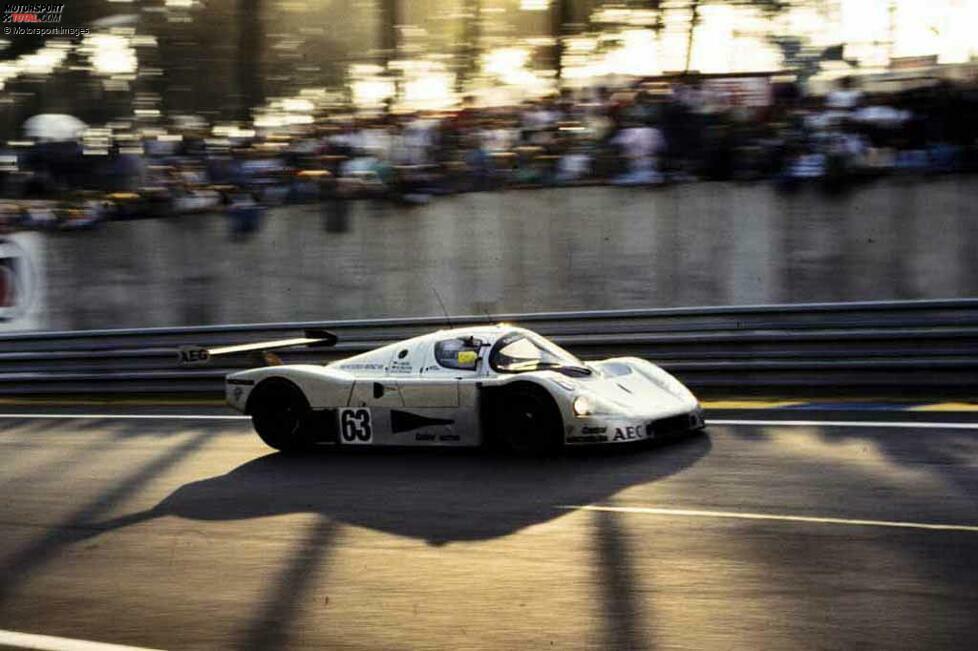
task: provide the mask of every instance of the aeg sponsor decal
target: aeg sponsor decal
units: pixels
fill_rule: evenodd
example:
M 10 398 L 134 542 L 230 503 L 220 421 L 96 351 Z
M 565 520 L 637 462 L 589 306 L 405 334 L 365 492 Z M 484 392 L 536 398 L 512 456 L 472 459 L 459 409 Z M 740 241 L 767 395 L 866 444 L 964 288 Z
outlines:
M 612 441 L 616 441 L 637 440 L 645 438 L 644 426 L 625 426 L 616 428 Z

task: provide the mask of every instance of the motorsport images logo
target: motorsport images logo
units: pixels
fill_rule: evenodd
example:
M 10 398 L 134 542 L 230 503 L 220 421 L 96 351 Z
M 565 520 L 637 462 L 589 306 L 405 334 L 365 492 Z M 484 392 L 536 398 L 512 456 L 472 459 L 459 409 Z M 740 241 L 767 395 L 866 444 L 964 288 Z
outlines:
M 2 23 L 7 24 L 13 23 L 36 24 L 61 24 L 65 4 L 5 4 L 3 11 Z

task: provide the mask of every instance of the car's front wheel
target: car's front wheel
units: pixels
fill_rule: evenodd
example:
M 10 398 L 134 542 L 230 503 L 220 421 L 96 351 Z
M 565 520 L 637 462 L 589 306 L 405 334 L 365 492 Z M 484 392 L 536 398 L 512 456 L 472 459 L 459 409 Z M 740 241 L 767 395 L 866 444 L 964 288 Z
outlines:
M 281 381 L 266 382 L 257 387 L 251 401 L 250 411 L 254 428 L 262 441 L 271 447 L 284 452 L 297 452 L 308 448 L 311 443 L 308 434 L 308 424 L 312 414 L 309 403 L 299 389 L 290 383 Z
M 533 386 L 517 386 L 507 390 L 496 399 L 495 408 L 494 438 L 497 444 L 509 452 L 522 456 L 543 456 L 557 452 L 562 444 L 562 421 L 560 413 L 552 398 L 543 389 Z

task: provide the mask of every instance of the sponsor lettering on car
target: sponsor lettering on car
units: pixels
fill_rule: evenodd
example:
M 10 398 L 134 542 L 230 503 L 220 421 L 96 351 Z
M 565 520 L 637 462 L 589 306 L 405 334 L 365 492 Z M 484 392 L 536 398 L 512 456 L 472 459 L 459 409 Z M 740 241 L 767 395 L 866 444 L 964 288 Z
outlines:
M 624 426 L 616 427 L 615 432 L 612 438 L 612 442 L 632 440 L 637 440 L 646 438 L 646 434 L 644 426 L 640 425 L 628 425 Z

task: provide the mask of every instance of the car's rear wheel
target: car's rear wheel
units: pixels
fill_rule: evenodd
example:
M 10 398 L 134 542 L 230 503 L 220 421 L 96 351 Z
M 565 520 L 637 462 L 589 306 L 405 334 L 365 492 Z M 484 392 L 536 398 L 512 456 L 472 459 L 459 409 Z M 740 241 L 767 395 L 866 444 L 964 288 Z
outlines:
M 496 397 L 495 408 L 494 439 L 497 445 L 508 452 L 521 456 L 545 456 L 557 452 L 562 444 L 562 420 L 558 409 L 552 398 L 543 390 L 533 386 L 518 386 L 505 391 Z
M 300 390 L 289 382 L 281 381 L 267 381 L 257 387 L 251 401 L 250 411 L 254 428 L 259 436 L 268 446 L 284 452 L 295 452 L 304 450 L 310 447 L 311 439 L 308 433 L 308 427 L 312 414 L 309 403 Z

